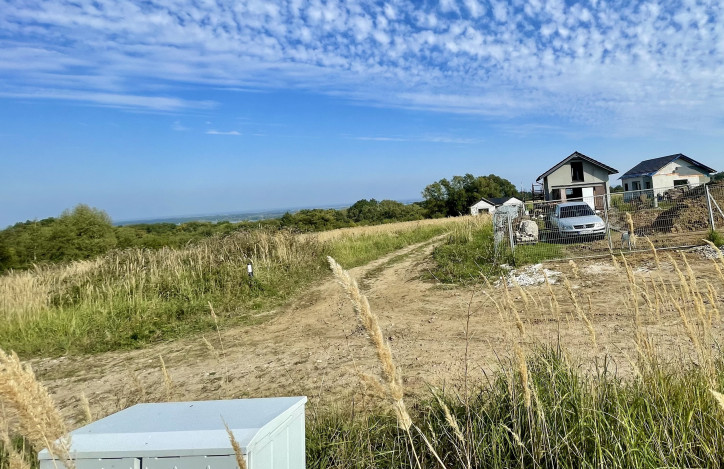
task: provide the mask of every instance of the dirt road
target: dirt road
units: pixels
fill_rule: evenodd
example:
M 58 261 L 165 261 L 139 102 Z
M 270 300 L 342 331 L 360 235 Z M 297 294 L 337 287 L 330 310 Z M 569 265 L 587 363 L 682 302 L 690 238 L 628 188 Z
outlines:
M 331 277 L 278 310 L 269 312 L 271 319 L 258 325 L 222 330 L 220 334 L 189 338 L 136 351 L 112 352 L 94 356 L 33 360 L 33 367 L 71 421 L 77 424 L 84 419 L 79 396 L 86 394 L 95 419 L 138 402 L 299 395 L 308 395 L 312 405 L 329 405 L 361 398 L 359 373 L 378 374 L 378 364 L 363 329 L 357 323 L 350 303 Z M 614 355 L 623 370 L 635 354 L 633 338 L 634 318 L 624 309 L 626 273 L 606 260 L 591 260 L 572 266 L 567 263 L 548 264 L 546 268 L 570 276 L 573 293 L 589 314 L 597 339 L 598 350 L 593 349 L 590 331 L 575 314 L 569 292 L 559 283 L 552 286 L 560 306 L 560 314 L 554 312 L 546 285 L 525 286 L 525 294 L 512 287 L 512 300 L 517 306 L 527 334 L 521 339 L 515 325 L 515 318 L 501 315 L 493 304 L 502 302 L 504 287 L 447 287 L 423 278 L 429 266 L 431 251 L 440 238 L 398 251 L 371 263 L 351 270 L 376 313 L 401 370 L 407 394 L 423 393 L 429 383 L 436 386 L 459 384 L 464 370 L 466 317 L 470 311 L 469 374 L 473 381 L 511 356 L 513 339 L 530 344 L 562 342 L 573 358 L 586 358 L 596 352 Z M 642 318 L 643 325 L 661 347 L 687 346 L 676 316 L 661 318 Z M 711 262 L 692 254 L 689 258 L 699 278 L 718 286 L 719 304 L 724 294 Z M 643 256 L 636 261 L 637 276 L 653 276 L 653 261 Z M 164 378 L 160 356 L 163 360 L 171 383 Z

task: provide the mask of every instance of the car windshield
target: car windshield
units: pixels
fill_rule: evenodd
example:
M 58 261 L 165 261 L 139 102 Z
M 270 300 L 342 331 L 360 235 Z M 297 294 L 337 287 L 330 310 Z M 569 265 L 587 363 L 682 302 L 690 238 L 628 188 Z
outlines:
M 560 207 L 560 218 L 566 218 L 588 216 L 595 215 L 595 214 L 588 204 L 582 204 L 580 205 L 576 205 L 570 206 Z

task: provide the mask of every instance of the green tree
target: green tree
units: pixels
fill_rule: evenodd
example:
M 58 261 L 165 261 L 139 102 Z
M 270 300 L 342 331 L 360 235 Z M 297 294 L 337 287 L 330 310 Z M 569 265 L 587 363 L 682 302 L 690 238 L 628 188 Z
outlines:
M 443 179 L 427 186 L 422 193 L 424 199 L 423 204 L 429 217 L 455 216 L 469 213 L 469 207 L 477 202 L 482 198 L 490 198 L 510 196 L 519 196 L 518 192 L 513 184 L 508 180 L 495 175 L 481 176 L 476 177 L 471 174 L 467 174 L 463 176 L 453 176 L 452 180 Z
M 104 253 L 116 246 L 117 242 L 110 217 L 103 211 L 80 203 L 74 209 L 64 211 L 50 229 L 44 244 L 45 252 L 45 258 L 55 261 L 62 261 L 84 259 L 88 259 Z
M 377 214 L 379 206 L 379 202 L 373 198 L 369 200 L 365 199 L 359 200 L 347 209 L 347 217 L 351 220 L 357 223 L 364 221 L 371 221 L 377 218 Z
M 447 215 L 447 210 L 446 203 L 448 196 L 443 184 L 447 185 L 449 184 L 446 178 L 426 186 L 422 193 L 423 199 L 423 206 L 427 212 L 428 216 L 433 218 L 438 217 L 443 217 Z
M 0 239 L 0 272 L 11 269 L 16 267 L 18 260 L 14 252 L 4 241 Z

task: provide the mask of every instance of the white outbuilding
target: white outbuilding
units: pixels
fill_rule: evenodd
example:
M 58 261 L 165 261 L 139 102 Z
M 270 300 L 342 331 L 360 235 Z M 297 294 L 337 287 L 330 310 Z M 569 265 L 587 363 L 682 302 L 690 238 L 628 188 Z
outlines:
M 480 201 L 470 207 L 470 211 L 471 215 L 477 215 L 486 213 L 490 213 L 490 214 L 494 213 L 496 207 L 494 203 L 488 199 L 482 198 Z
M 501 197 L 499 198 L 488 198 L 490 199 L 483 198 L 477 203 L 470 207 L 470 211 L 471 215 L 477 215 L 485 213 L 493 214 L 497 208 L 503 206 L 516 206 L 521 207 L 525 204 L 523 201 L 515 197 Z

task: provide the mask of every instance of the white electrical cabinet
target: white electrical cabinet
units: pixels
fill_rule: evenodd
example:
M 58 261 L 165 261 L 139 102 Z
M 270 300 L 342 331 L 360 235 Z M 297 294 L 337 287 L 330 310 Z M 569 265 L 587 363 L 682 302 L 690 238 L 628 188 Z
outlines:
M 228 425 L 240 446 L 248 469 L 305 469 L 305 397 L 269 398 L 145 404 L 136 405 L 73 431 L 71 435 L 71 454 L 77 469 L 238 469 L 238 464 L 224 422 Z M 40 469 L 64 469 L 62 462 L 52 459 L 46 449 L 39 453 Z

